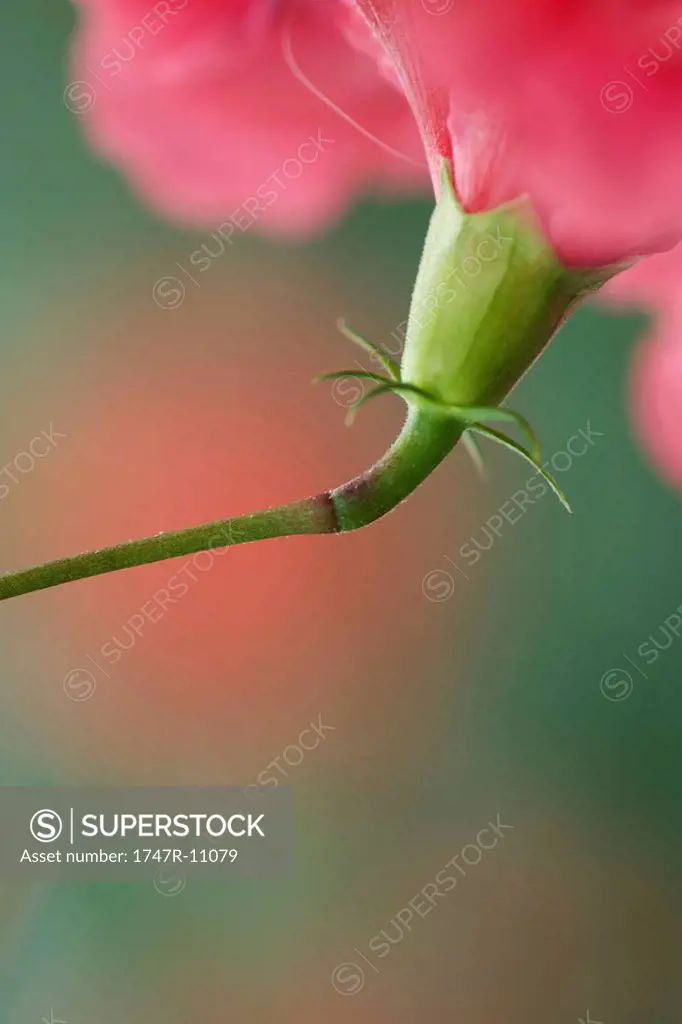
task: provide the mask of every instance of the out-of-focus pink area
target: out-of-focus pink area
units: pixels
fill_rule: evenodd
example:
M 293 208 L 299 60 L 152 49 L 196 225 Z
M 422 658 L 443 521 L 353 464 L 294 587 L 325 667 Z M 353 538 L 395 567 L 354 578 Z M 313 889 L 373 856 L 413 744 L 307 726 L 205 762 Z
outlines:
M 653 462 L 674 486 L 682 487 L 682 318 L 663 314 L 652 335 L 642 343 L 634 359 L 631 374 L 631 390 L 635 419 L 645 447 Z
M 144 198 L 166 214 L 186 221 L 214 226 L 232 217 L 232 228 L 239 233 L 257 223 L 259 230 L 304 234 L 339 216 L 358 195 L 369 190 L 424 189 L 427 177 L 417 131 L 404 96 L 377 73 L 373 59 L 355 50 L 337 27 L 338 0 L 279 4 L 206 0 L 175 0 L 151 9 L 146 0 L 99 0 L 80 4 L 80 21 L 74 52 L 73 75 L 84 83 L 75 89 L 74 102 L 95 103 L 86 117 L 90 140 L 106 158 L 122 166 Z M 316 88 L 370 133 L 417 162 L 417 167 L 388 153 L 331 109 L 292 72 L 292 60 Z
M 635 422 L 644 447 L 658 469 L 675 486 L 682 487 L 682 245 L 669 252 L 655 255 L 640 261 L 627 271 L 614 277 L 602 291 L 601 297 L 608 303 L 627 308 L 639 308 L 652 313 L 653 321 L 647 336 L 641 343 L 632 365 L 630 386 Z
M 682 244 L 665 253 L 656 254 L 636 262 L 627 270 L 614 276 L 599 292 L 599 297 L 606 302 L 629 308 L 656 309 L 665 308 L 672 311 L 676 306 L 682 306 Z

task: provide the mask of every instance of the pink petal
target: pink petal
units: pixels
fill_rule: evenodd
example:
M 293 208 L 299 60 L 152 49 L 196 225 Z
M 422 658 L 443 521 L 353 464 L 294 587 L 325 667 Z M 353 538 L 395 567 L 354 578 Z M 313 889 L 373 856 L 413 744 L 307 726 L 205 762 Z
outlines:
M 682 488 L 682 317 L 664 319 L 654 336 L 643 343 L 637 354 L 632 367 L 631 390 L 636 423 L 645 449 L 664 476 L 676 487 Z
M 627 0 L 356 0 L 399 70 L 419 120 L 434 169 L 440 158 L 453 158 L 459 195 L 470 210 L 484 208 L 528 192 L 551 238 L 564 259 L 575 264 L 600 264 L 670 247 L 682 234 L 682 193 L 678 172 L 682 159 L 682 2 Z

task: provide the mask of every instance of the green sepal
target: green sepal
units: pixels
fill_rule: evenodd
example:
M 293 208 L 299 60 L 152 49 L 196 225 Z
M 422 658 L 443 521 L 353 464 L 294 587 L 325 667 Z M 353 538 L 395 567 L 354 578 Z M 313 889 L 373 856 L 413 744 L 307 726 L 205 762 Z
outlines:
M 490 421 L 513 422 L 525 435 L 529 443 L 529 450 L 534 459 L 539 460 L 541 454 L 539 440 L 536 433 L 526 418 L 519 414 L 510 410 L 495 407 L 475 406 L 470 407 L 453 405 L 432 398 L 431 401 L 436 403 L 437 407 L 444 412 L 465 423 L 472 428 L 477 427 L 483 421 Z
M 399 366 L 394 362 L 390 356 L 386 353 L 377 345 L 357 332 L 345 322 L 344 318 L 338 318 L 336 325 L 340 332 L 349 340 L 377 359 L 388 373 L 392 380 L 399 382 L 401 378 Z
M 473 435 L 474 431 L 508 448 L 528 461 L 549 486 L 570 513 L 571 508 L 566 496 L 556 482 L 540 463 L 541 452 L 538 437 L 527 419 L 520 414 L 498 406 L 457 404 L 445 401 L 439 396 L 411 382 L 402 381 L 399 376 L 400 371 L 378 347 L 353 331 L 340 320 L 339 327 L 344 335 L 379 357 L 392 375 L 392 379 L 364 370 L 333 371 L 316 377 L 314 382 L 353 378 L 371 380 L 376 386 L 362 395 L 349 408 L 346 417 L 346 425 L 352 425 L 360 409 L 371 400 L 387 393 L 396 393 L 408 404 L 417 405 L 440 416 L 455 420 L 464 427 L 462 439 L 479 473 L 485 477 L 482 452 Z M 525 448 L 511 437 L 483 424 L 485 420 L 496 422 L 510 422 L 515 424 L 526 437 L 529 447 Z
M 351 426 L 354 422 L 360 408 L 376 397 L 388 392 L 395 391 L 401 386 L 388 381 L 363 394 L 360 398 L 349 407 L 345 420 L 347 426 Z
M 531 464 L 547 483 L 569 513 L 573 511 L 565 494 L 553 478 L 532 455 L 529 451 L 509 437 L 493 429 L 478 424 L 470 428 L 513 451 Z
M 390 379 L 379 374 L 374 374 L 369 371 L 357 370 L 345 370 L 341 371 L 335 371 L 322 374 L 317 376 L 312 380 L 312 384 L 316 385 L 322 382 L 340 379 L 351 379 L 355 378 L 364 379 L 369 379 L 381 383 L 386 383 L 390 384 L 394 383 Z

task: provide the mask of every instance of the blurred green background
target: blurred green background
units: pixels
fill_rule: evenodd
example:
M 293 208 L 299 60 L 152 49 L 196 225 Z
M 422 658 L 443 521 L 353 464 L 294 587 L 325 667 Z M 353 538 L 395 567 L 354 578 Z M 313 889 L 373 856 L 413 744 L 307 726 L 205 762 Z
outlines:
M 639 454 L 630 433 L 625 386 L 629 356 L 645 322 L 589 308 L 575 316 L 515 395 L 515 403 L 537 426 L 549 457 L 583 429 L 594 439 L 585 454 L 555 467 L 575 511 L 571 517 L 547 494 L 493 535 L 490 521 L 532 473 L 497 449 L 489 452 L 490 481 L 482 484 L 459 451 L 407 505 L 365 534 L 284 541 L 233 552 L 128 650 L 108 678 L 96 670 L 92 699 L 70 700 L 68 674 L 89 660 L 172 573 L 173 565 L 152 566 L 2 605 L 1 777 L 5 784 L 248 784 L 318 715 L 331 727 L 324 742 L 288 774 L 296 799 L 295 862 L 290 880 L 219 886 L 189 885 L 172 900 L 141 885 L 2 886 L 0 1020 L 9 1024 L 62 1020 L 72 1024 L 212 1024 L 227 1021 L 528 1021 L 671 1024 L 680 1020 L 680 684 L 682 641 L 660 629 L 682 601 L 681 506 Z M 153 302 L 154 283 L 185 261 L 202 237 L 164 225 L 139 206 L 117 174 L 91 157 L 62 98 L 72 10 L 65 0 L 34 0 L 2 12 L 2 344 L 0 464 L 7 465 L 44 429 L 66 435 L 0 502 L 2 569 L 291 498 L 338 483 L 379 454 L 399 425 L 401 410 L 390 398 L 367 409 L 351 432 L 342 426 L 347 393 L 308 386 L 315 373 L 346 365 L 351 354 L 332 326 L 339 313 L 384 344 L 403 318 L 429 211 L 428 204 L 365 204 L 324 238 L 296 248 L 245 237 L 171 310 Z M 497 815 L 513 828 L 423 918 L 415 914 L 400 935 L 396 915 Z M 369 943 L 384 930 L 394 938 L 388 954 L 377 958 Z M 651 637 L 663 648 L 649 665 L 637 651 Z

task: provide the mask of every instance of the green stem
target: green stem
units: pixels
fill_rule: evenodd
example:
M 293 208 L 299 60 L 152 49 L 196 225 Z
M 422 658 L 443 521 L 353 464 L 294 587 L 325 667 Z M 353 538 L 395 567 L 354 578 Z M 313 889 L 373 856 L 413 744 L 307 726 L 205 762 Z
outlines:
M 307 534 L 328 534 L 358 529 L 379 519 L 413 492 L 451 450 L 461 435 L 463 427 L 452 419 L 410 406 L 403 430 L 386 454 L 369 470 L 339 488 L 283 506 L 208 523 L 182 530 L 160 534 L 65 558 L 0 576 L 0 600 L 118 570 L 209 550 L 276 537 Z
M 409 403 L 408 416 L 402 431 L 392 446 L 378 462 L 364 473 L 331 492 L 330 497 L 335 509 L 340 531 L 354 530 L 370 524 L 386 514 L 411 494 L 451 451 L 463 433 L 463 424 L 450 417 Z

